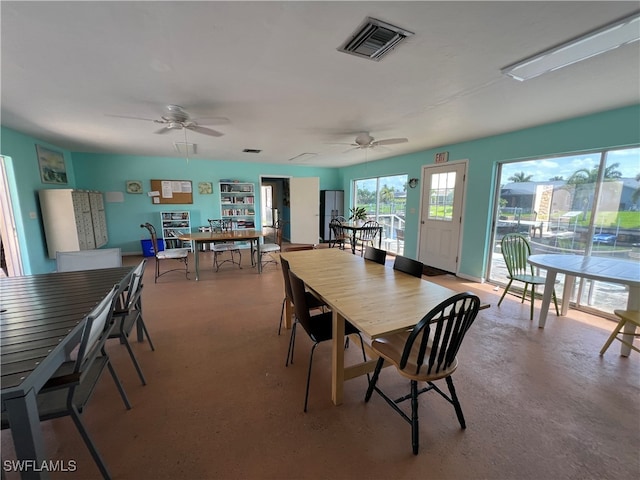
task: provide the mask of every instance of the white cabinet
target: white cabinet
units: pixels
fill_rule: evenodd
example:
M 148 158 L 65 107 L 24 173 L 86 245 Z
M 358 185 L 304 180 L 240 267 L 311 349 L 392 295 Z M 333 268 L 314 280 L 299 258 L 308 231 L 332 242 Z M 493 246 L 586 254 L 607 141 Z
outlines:
M 191 230 L 190 213 L 187 211 L 170 211 L 168 212 L 161 212 L 162 233 L 162 237 L 164 241 L 165 248 L 169 249 L 174 248 L 192 248 L 191 242 L 186 242 L 178 240 L 178 237 L 183 234 L 190 234 Z
M 102 192 L 67 189 L 45 189 L 39 191 L 39 196 L 43 222 L 49 258 L 56 259 L 56 251 L 72 251 L 87 250 L 99 248 L 107 244 L 108 237 Z
M 242 229 L 255 229 L 255 197 L 254 184 L 235 181 L 222 181 L 219 183 L 220 193 L 221 219 L 231 219 L 233 226 L 233 230 Z

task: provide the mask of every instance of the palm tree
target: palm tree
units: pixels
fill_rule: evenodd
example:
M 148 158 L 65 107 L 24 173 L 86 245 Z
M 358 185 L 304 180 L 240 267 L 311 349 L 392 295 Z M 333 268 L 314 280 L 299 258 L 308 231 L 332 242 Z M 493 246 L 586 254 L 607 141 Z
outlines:
M 599 167 L 595 167 L 591 169 L 580 169 L 574 172 L 567 181 L 567 184 L 579 185 L 582 184 L 594 184 L 597 180 Z M 622 174 L 617 168 L 619 167 L 620 163 L 613 163 L 605 168 L 603 180 L 605 181 L 609 181 L 621 178 Z
M 512 182 L 516 183 L 521 182 L 528 182 L 532 180 L 533 175 L 527 175 L 522 171 L 523 172 L 517 173 L 508 178 L 509 181 Z
M 586 219 L 586 215 L 592 204 L 595 187 L 598 177 L 599 167 L 594 167 L 590 169 L 579 169 L 572 174 L 567 181 L 566 185 L 575 185 L 574 208 L 579 208 L 583 210 L 583 220 Z M 603 181 L 613 181 L 622 177 L 622 173 L 618 170 L 620 163 L 613 163 L 605 168 L 603 177 Z

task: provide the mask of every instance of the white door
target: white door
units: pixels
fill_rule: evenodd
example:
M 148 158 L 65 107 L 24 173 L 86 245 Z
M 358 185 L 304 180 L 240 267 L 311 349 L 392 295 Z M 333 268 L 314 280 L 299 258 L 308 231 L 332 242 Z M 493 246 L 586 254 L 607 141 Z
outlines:
M 6 274 L 10 277 L 23 275 L 20 247 L 17 235 L 12 203 L 9 188 L 9 184 L 5 162 L 7 160 L 4 156 L 0 156 L 0 246 L 3 250 L 4 256 L 6 263 Z M 0 270 L 0 276 L 4 276 L 5 272 Z
M 289 178 L 290 196 L 290 242 L 294 243 L 315 244 L 319 243 L 319 210 L 320 206 L 319 177 L 297 178 Z
M 457 272 L 458 260 L 460 245 L 460 234 L 462 222 L 462 211 L 466 163 L 462 162 L 423 167 L 421 214 L 418 259 L 426 265 L 452 272 Z

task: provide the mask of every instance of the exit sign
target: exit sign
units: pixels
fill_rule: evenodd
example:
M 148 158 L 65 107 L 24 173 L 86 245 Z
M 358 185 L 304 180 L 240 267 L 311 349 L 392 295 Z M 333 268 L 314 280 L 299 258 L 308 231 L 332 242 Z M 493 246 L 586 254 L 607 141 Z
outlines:
M 446 163 L 448 160 L 448 152 L 441 152 L 435 154 L 435 162 L 436 164 L 441 163 Z

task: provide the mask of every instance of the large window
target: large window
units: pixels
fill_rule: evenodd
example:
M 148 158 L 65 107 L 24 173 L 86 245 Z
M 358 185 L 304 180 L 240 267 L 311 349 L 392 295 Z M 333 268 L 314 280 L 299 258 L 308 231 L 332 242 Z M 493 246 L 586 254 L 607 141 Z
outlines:
M 358 180 L 354 181 L 354 199 L 353 203 L 355 207 L 364 207 L 367 212 L 368 219 L 377 221 L 383 228 L 382 247 L 392 253 L 403 254 L 404 248 L 404 235 L 406 200 L 407 175 L 396 175 Z
M 502 284 L 506 283 L 506 268 L 500 252 L 500 240 L 507 232 L 518 232 L 528 237 L 533 253 L 553 253 L 609 256 L 639 262 L 640 258 L 640 148 L 631 148 L 501 164 L 499 173 L 494 238 L 489 276 L 490 281 Z M 571 300 L 576 307 L 611 314 L 615 308 L 622 308 L 627 303 L 628 289 L 623 285 L 586 280 L 577 281 Z M 555 288 L 558 295 L 562 293 L 563 274 L 559 276 L 562 283 Z

